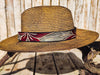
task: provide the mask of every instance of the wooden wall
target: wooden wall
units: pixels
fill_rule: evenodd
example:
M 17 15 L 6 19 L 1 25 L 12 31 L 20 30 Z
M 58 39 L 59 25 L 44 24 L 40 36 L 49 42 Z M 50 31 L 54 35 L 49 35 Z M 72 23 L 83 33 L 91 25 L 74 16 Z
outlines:
M 100 18 L 100 0 L 0 0 L 0 41 L 4 39 L 13 35 L 17 34 L 18 31 L 21 31 L 21 13 L 25 10 L 31 7 L 38 6 L 42 6 L 40 5 L 45 6 L 55 5 L 59 6 L 57 5 L 63 6 L 69 8 L 72 12 L 73 17 L 75 26 L 78 28 L 88 29 L 90 30 L 97 31 L 100 35 L 100 20 L 99 22 Z

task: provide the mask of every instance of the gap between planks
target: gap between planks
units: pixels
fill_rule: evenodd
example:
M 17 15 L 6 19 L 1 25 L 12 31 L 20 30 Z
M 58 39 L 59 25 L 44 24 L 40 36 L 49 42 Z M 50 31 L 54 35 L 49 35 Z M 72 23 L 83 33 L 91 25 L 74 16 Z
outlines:
M 58 51 L 60 52 L 47 52 L 31 53 L 21 53 L 18 58 L 18 55 L 11 64 L 7 65 L 5 66 L 7 67 L 4 67 L 3 71 L 0 72 L 1 74 L 8 75 L 6 74 L 10 75 L 8 74 L 17 75 L 24 75 L 22 74 L 27 75 L 46 75 L 47 73 L 51 73 L 47 75 L 52 75 L 71 75 L 75 73 L 75 75 L 78 75 L 79 71 L 78 70 L 71 72 L 63 74 L 63 73 L 59 68 L 59 66 L 60 68 L 59 63 L 62 64 L 63 62 L 62 63 L 63 59 L 65 62 L 69 61 L 65 59 L 68 57 L 66 57 L 63 56 L 62 58 L 62 53 L 63 54 L 65 54 L 65 55 L 66 56 L 66 54 L 66 53 L 70 51 Z M 70 58 L 68 58 L 68 59 L 70 60 L 70 64 L 71 62 Z M 59 58 L 60 60 L 62 61 L 58 62 Z M 65 65 L 65 68 L 69 66 Z M 75 67 L 73 63 L 72 62 L 73 66 L 72 67 L 74 66 L 75 69 Z M 59 55 L 60 53 L 61 55 Z M 43 65 L 44 63 L 44 67 Z M 9 71 L 6 71 L 7 70 Z

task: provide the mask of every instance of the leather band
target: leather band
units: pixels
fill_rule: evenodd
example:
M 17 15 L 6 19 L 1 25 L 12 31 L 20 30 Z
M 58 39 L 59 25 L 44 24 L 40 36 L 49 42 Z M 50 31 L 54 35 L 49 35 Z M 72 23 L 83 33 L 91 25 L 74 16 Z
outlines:
M 72 39 L 76 37 L 76 28 L 74 28 L 74 29 L 66 31 L 56 32 L 18 32 L 18 40 L 22 42 L 49 42 L 52 41 L 50 42 L 57 41 L 61 41 L 68 40 Z

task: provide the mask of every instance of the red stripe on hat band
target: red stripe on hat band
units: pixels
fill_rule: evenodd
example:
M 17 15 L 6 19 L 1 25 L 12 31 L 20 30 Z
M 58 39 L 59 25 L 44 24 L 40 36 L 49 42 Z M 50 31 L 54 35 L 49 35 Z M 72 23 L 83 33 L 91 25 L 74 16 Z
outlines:
M 58 41 L 69 40 L 76 37 L 76 28 L 74 28 L 74 29 L 66 31 L 56 32 L 18 32 L 18 39 L 19 41 L 28 42 L 45 42 L 54 41 Z

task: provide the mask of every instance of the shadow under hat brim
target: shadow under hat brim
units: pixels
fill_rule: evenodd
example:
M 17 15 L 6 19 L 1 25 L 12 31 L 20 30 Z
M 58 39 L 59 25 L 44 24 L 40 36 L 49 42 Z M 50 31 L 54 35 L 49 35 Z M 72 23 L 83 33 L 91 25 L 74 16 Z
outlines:
M 32 52 L 37 52 L 52 51 L 57 51 L 70 49 L 74 48 L 78 48 L 84 46 L 85 46 L 93 42 L 98 38 L 99 34 L 97 32 L 86 30 L 80 29 L 76 29 L 76 38 L 70 40 L 55 42 L 19 42 L 18 37 L 18 35 L 13 36 L 4 40 L 0 42 L 0 50 L 3 50 L 13 52 L 19 51 L 20 53 L 20 51 L 23 52 L 24 51 L 25 52 L 34 51 Z

